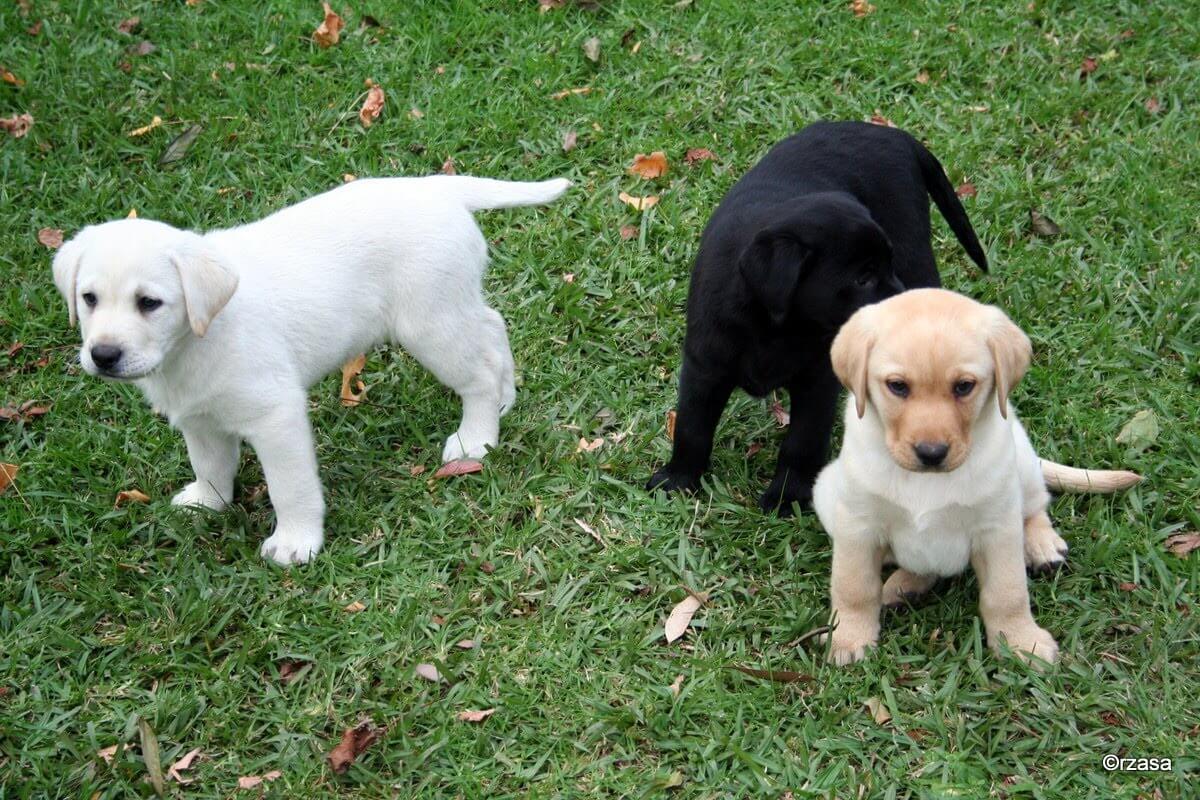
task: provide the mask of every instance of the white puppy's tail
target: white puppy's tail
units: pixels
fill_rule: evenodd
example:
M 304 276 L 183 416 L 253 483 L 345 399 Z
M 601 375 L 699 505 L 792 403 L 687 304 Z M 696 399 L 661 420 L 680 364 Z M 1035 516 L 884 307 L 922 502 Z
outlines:
M 1041 468 L 1047 488 L 1056 492 L 1099 493 L 1111 493 L 1128 488 L 1142 481 L 1142 476 L 1129 471 L 1109 470 L 1094 470 L 1082 469 L 1046 460 L 1040 459 Z
M 468 210 L 473 211 L 545 204 L 558 199 L 571 185 L 570 181 L 562 178 L 536 182 L 519 182 L 464 176 L 432 176 L 437 180 L 447 182 L 451 192 L 459 197 Z

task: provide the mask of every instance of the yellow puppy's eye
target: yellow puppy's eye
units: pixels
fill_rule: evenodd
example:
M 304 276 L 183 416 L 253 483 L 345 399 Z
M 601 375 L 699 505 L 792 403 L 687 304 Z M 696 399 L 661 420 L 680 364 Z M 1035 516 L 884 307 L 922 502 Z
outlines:
M 893 379 L 886 382 L 887 388 L 895 395 L 899 397 L 904 398 L 908 396 L 910 391 L 907 383 L 901 380 Z
M 953 391 L 956 397 L 963 398 L 969 396 L 975 388 L 976 384 L 975 380 L 969 380 L 966 379 L 956 382 L 953 388 Z

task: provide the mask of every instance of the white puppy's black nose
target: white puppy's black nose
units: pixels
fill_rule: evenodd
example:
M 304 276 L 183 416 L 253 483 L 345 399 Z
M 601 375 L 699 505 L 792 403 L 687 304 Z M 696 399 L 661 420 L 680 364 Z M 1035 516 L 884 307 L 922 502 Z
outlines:
M 92 359 L 96 366 L 103 370 L 110 370 L 119 362 L 122 356 L 122 349 L 118 346 L 106 344 L 99 344 L 92 347 L 90 353 Z
M 921 463 L 926 466 L 938 466 L 944 461 L 949 449 L 949 445 L 944 443 L 921 442 L 914 445 L 914 450 Z

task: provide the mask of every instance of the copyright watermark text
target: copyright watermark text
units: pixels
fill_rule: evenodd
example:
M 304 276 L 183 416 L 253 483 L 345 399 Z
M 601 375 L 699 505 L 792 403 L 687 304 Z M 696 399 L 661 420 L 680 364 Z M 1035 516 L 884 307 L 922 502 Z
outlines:
M 1114 754 L 1109 754 L 1102 757 L 1101 763 L 1103 768 L 1108 771 L 1135 772 L 1168 772 L 1173 770 L 1172 759 L 1168 757 L 1125 757 Z

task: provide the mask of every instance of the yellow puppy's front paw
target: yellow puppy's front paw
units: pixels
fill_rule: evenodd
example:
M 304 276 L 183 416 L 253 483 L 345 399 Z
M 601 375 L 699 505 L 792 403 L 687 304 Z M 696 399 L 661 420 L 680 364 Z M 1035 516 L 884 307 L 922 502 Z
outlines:
M 840 635 L 835 631 L 830 638 L 831 648 L 828 657 L 830 663 L 840 666 L 848 665 L 863 660 L 866 656 L 867 647 L 872 647 L 876 644 L 876 640 L 848 635 Z
M 1027 628 L 1014 632 L 1005 632 L 1001 634 L 1008 646 L 1019 658 L 1037 667 L 1039 662 L 1029 656 L 1035 656 L 1045 662 L 1054 664 L 1057 660 L 1059 649 L 1055 639 L 1048 631 L 1036 625 L 1032 625 Z

